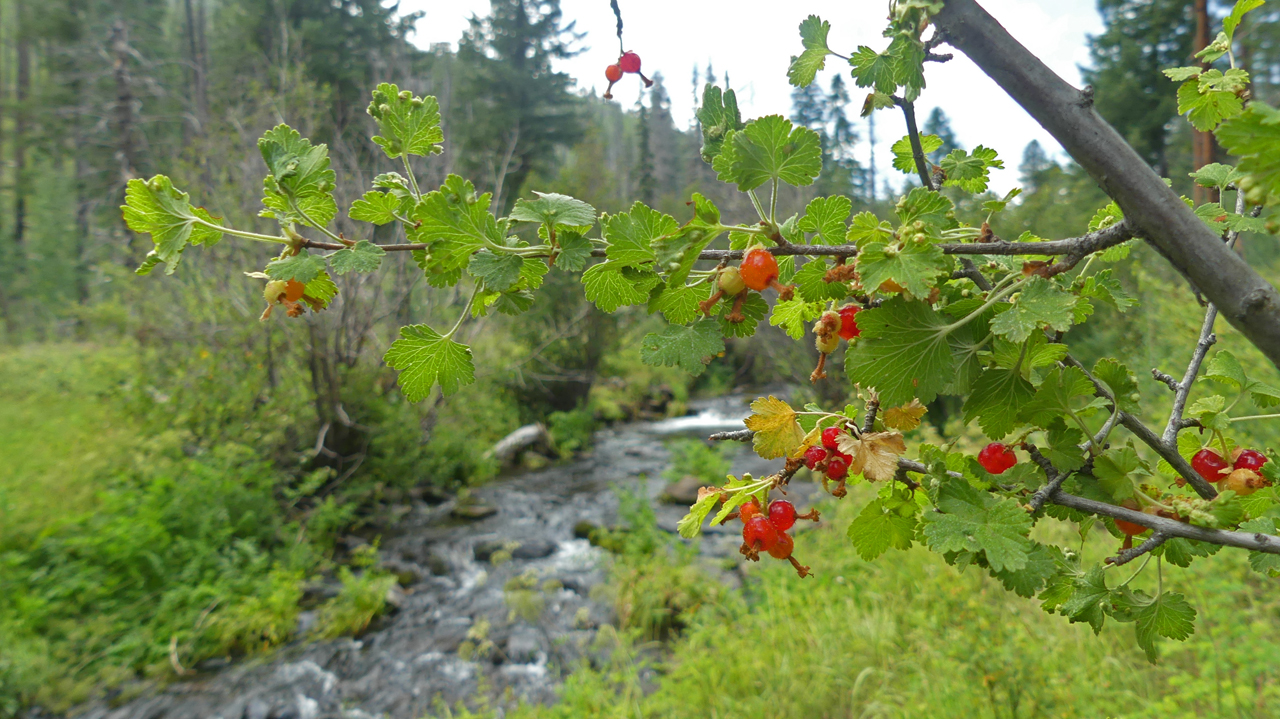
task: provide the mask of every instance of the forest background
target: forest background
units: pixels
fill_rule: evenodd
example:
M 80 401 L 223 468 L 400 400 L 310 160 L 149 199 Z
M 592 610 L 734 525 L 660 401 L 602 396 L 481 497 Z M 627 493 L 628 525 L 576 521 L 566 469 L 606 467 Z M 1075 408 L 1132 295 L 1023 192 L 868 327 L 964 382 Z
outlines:
M 264 250 L 227 243 L 193 257 L 171 278 L 133 276 L 150 243 L 126 229 L 119 212 L 127 179 L 164 172 L 227 224 L 261 232 L 258 136 L 281 121 L 331 148 L 340 205 L 349 205 L 377 173 L 395 169 L 366 139 L 374 130 L 365 108 L 373 84 L 384 81 L 441 100 L 446 152 L 415 168 L 424 187 L 461 173 L 506 209 L 533 189 L 569 194 L 611 213 L 637 200 L 684 220 L 691 191 L 709 196 L 732 219 L 753 213 L 699 158 L 699 129 L 675 124 L 669 94 L 719 80 L 720 67 L 682 68 L 680 82 L 660 74 L 638 104 L 619 104 L 583 92 L 551 62 L 609 37 L 584 38 L 553 0 L 496 0 L 456 44 L 421 49 L 409 41 L 417 16 L 366 0 L 0 0 L 0 717 L 35 702 L 60 711 L 105 690 L 173 679 L 169 641 L 179 636 L 188 660 L 265 651 L 291 638 L 304 585 L 317 574 L 342 574 L 351 604 L 381 587 L 371 559 L 337 541 L 363 526 L 382 525 L 407 496 L 461 491 L 494 478 L 500 470 L 484 450 L 525 422 L 544 422 L 564 458 L 587 447 L 594 428 L 659 412 L 678 415 L 689 398 L 807 377 L 817 353 L 772 328 L 739 342 L 697 379 L 640 364 L 637 345 L 656 320 L 639 308 L 609 316 L 585 301 L 575 279 L 551 274 L 534 310 L 515 322 L 496 314 L 464 327 L 480 373 L 457 395 L 410 405 L 380 358 L 398 326 L 455 317 L 466 298 L 431 286 L 410 262 L 389 263 L 376 274 L 340 277 L 341 300 L 328 312 L 261 323 L 261 286 L 241 271 L 265 260 Z M 1053 629 L 1098 667 L 1109 661 L 1132 677 L 1087 696 L 1141 696 L 1143 711 L 1193 706 L 1232 716 L 1269 716 L 1280 700 L 1276 655 L 1280 608 L 1274 582 L 1235 570 L 1191 579 L 1238 611 L 1212 618 L 1204 637 L 1152 669 L 1123 649 L 1058 622 Z M 1175 86 L 1159 70 L 1189 63 L 1200 24 L 1213 28 L 1225 9 L 1205 0 L 1099 0 L 1105 31 L 1088 39 L 1097 110 L 1182 194 L 1207 202 L 1186 174 L 1215 157 L 1176 116 Z M 1186 284 L 1144 247 L 1118 268 L 1127 290 L 1150 310 L 1091 323 L 1070 350 L 1087 363 L 1107 352 L 1135 367 L 1162 367 L 1186 353 L 1201 312 Z M 817 185 L 779 199 L 789 215 L 815 196 L 840 192 L 883 217 L 911 175 L 886 176 L 854 158 L 865 136 L 860 96 L 847 77 L 828 72 L 821 84 L 795 90 L 788 116 L 822 136 L 825 170 Z M 955 636 L 929 645 L 941 661 L 961 663 L 948 680 L 988 702 L 995 716 L 1016 715 L 1026 666 L 1061 667 L 1068 677 L 1062 697 L 1093 676 L 1069 673 L 1070 651 L 1016 637 L 990 672 L 962 656 L 1018 605 L 1004 599 L 984 608 L 965 605 Z M 1031 143 L 1015 164 L 1025 193 L 995 229 L 1002 237 L 1079 235 L 1106 198 L 1083 172 Z M 694 708 L 725 699 L 697 694 L 695 641 L 734 657 L 733 622 L 782 633 L 749 603 L 746 619 L 692 612 L 686 637 L 669 649 L 674 672 L 656 699 Z M 1256 11 L 1238 33 L 1256 98 L 1280 100 L 1280 7 Z M 983 584 L 973 577 L 941 581 L 932 570 L 914 605 L 925 621 L 956 614 L 954 587 Z M 631 683 L 586 672 L 566 700 L 623 707 Z M 838 591 L 828 584 L 808 598 L 768 570 L 757 577 L 770 611 Z M 1280 280 L 1280 250 L 1272 236 L 1246 236 L 1241 251 L 1272 282 Z M 939 401 L 925 416 L 933 432 L 964 436 L 958 408 Z M 1221 341 L 1261 374 L 1275 378 L 1275 370 L 1225 325 Z M 943 139 L 937 158 L 960 145 L 943 111 L 934 111 L 922 129 Z M 371 616 L 334 609 L 325 631 L 333 636 L 362 629 Z M 833 381 L 797 392 L 832 404 L 849 393 L 837 372 Z M 919 556 L 878 581 L 897 588 L 931 561 Z M 828 712 L 855 700 L 833 689 L 822 708 Z M 830 629 L 813 619 L 796 631 L 822 638 Z M 882 148 L 904 133 L 897 126 L 880 128 Z

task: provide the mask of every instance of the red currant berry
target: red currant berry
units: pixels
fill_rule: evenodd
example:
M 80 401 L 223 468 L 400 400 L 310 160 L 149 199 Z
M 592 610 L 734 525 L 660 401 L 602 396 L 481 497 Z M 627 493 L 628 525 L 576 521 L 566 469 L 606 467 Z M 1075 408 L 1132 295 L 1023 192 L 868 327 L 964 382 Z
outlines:
M 739 513 L 740 518 L 744 523 L 753 517 L 761 516 L 762 513 L 760 505 L 756 499 L 752 498 L 740 506 Z
M 772 254 L 762 246 L 755 246 L 748 250 L 741 263 L 739 271 L 743 281 L 748 288 L 757 291 L 763 291 L 779 278 L 779 270 L 776 260 Z
M 1114 519 L 1115 523 L 1118 529 L 1124 534 L 1130 536 L 1134 536 L 1145 532 L 1148 528 L 1142 525 L 1119 519 Z M 1138 503 L 1130 498 L 1121 503 L 1121 506 L 1136 511 L 1140 510 Z
M 849 340 L 860 335 L 860 330 L 855 319 L 857 314 L 861 308 L 855 305 L 848 305 L 840 309 L 839 313 L 841 320 L 841 325 L 839 331 L 839 336 L 845 340 Z
M 778 531 L 784 532 L 792 527 L 795 523 L 797 511 L 794 505 L 790 502 L 786 500 L 775 500 L 769 504 L 768 519 Z
M 1204 448 L 1195 454 L 1191 461 L 1192 468 L 1206 480 L 1210 482 L 1218 482 L 1225 478 L 1230 472 L 1230 465 L 1217 452 L 1210 448 Z
M 817 464 L 825 460 L 828 454 L 826 450 L 820 447 L 813 446 L 807 449 L 804 455 L 804 461 L 809 470 L 814 470 Z
M 743 540 L 750 547 L 759 551 L 767 551 L 778 542 L 778 533 L 776 529 L 768 520 L 761 516 L 754 516 L 744 524 L 743 533 Z
M 1014 466 L 1017 462 L 1017 458 L 1012 449 L 1001 443 L 995 442 L 989 444 L 981 450 L 978 456 L 979 463 L 989 472 L 993 474 L 1001 474 Z
M 774 545 L 767 549 L 768 553 L 773 557 L 777 559 L 786 559 L 792 555 L 794 547 L 794 542 L 792 538 L 784 532 L 780 532 Z
M 826 471 L 827 476 L 833 480 L 839 480 L 843 479 L 847 476 L 850 465 L 850 457 L 837 452 L 828 461 Z
M 623 71 L 620 66 L 616 64 L 613 64 L 606 67 L 605 74 L 606 79 L 611 83 L 616 83 L 623 77 Z
M 838 451 L 838 438 L 845 432 L 839 427 L 828 427 L 823 430 L 822 435 L 822 444 L 827 448 L 834 451 Z
M 1221 490 L 1233 490 L 1237 495 L 1245 496 L 1253 493 L 1266 484 L 1257 473 L 1249 469 L 1236 469 L 1223 479 L 1220 486 Z
M 1256 472 L 1269 460 L 1266 456 L 1255 450 L 1244 450 L 1235 461 L 1233 465 L 1233 469 L 1248 469 Z
M 641 58 L 635 52 L 626 52 L 619 58 L 618 66 L 623 72 L 630 73 L 636 73 L 640 72 L 641 66 Z

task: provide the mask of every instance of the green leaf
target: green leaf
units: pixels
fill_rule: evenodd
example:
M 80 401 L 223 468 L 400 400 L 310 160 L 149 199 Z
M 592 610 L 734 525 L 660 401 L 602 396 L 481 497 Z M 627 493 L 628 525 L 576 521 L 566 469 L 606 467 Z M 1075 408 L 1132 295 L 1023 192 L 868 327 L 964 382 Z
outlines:
M 1142 467 L 1142 462 L 1132 447 L 1125 446 L 1121 448 L 1108 450 L 1103 454 L 1095 457 L 1093 474 L 1097 479 L 1100 485 L 1117 503 L 1135 496 L 1135 485 L 1130 476 Z
M 905 136 L 890 147 L 894 158 L 892 162 L 893 167 L 905 173 L 914 175 L 917 171 L 909 136 Z M 925 134 L 920 136 L 920 141 L 923 153 L 926 157 L 942 147 L 942 139 L 935 135 Z
M 702 525 L 719 500 L 721 496 L 718 492 L 710 492 L 698 498 L 690 508 L 688 512 L 677 524 L 677 530 L 681 537 L 691 540 L 700 534 Z
M 384 249 L 366 240 L 361 240 L 353 246 L 339 250 L 327 256 L 328 260 L 336 273 L 342 275 L 353 271 L 366 273 L 376 271 L 380 266 L 383 257 L 386 253 Z
M 1237 0 L 1232 10 L 1224 20 L 1223 18 L 1222 31 L 1230 42 L 1233 38 L 1234 32 L 1241 22 L 1244 15 L 1249 12 L 1263 6 L 1266 0 Z
M 655 256 L 652 246 L 654 240 L 676 233 L 681 229 L 674 218 L 636 202 L 629 212 L 612 215 L 603 220 L 603 236 L 610 243 L 605 253 L 610 262 L 622 265 L 637 265 L 654 262 Z
M 702 250 L 718 236 L 717 232 L 691 222 L 677 232 L 655 240 L 652 246 L 655 258 L 654 268 L 665 272 L 669 284 L 683 284 L 697 261 Z M 781 281 L 788 281 L 784 273 Z M 780 270 L 784 264 L 779 262 Z
M 556 267 L 569 272 L 577 272 L 582 270 L 591 255 L 592 247 L 590 241 L 581 234 L 571 231 L 563 231 L 558 238 L 559 249 L 554 262 Z
M 1072 582 L 1072 593 L 1070 598 L 1061 605 L 1060 612 L 1069 618 L 1072 623 L 1081 622 L 1089 623 L 1096 634 L 1100 632 L 1105 622 L 1105 602 L 1110 598 L 1111 590 L 1107 587 L 1105 574 L 1102 565 L 1097 565 L 1086 574 L 1076 576 Z
M 688 326 L 671 325 L 660 333 L 649 333 L 642 339 L 641 352 L 642 361 L 652 366 L 678 366 L 695 376 L 700 375 L 710 361 L 724 350 L 724 341 L 716 320 L 705 319 Z
M 413 402 L 425 399 L 434 385 L 439 384 L 445 396 L 456 392 L 461 385 L 471 384 L 474 380 L 474 370 L 470 348 L 438 333 L 426 324 L 401 326 L 399 339 L 392 343 L 383 358 L 387 365 L 400 372 L 398 382 L 406 398 Z
M 999 200 L 989 200 L 982 203 L 983 210 L 993 214 L 1003 212 L 1011 202 L 1015 198 L 1021 194 L 1022 190 L 1019 188 L 1013 188 L 1007 192 L 1005 196 Z
M 1155 638 L 1159 636 L 1180 641 L 1186 640 L 1194 631 L 1195 609 L 1190 606 L 1183 595 L 1175 592 L 1164 592 L 1134 613 L 1135 633 L 1139 646 L 1146 652 L 1148 660 L 1154 663 L 1157 657 Z
M 877 499 L 867 504 L 848 527 L 847 536 L 862 560 L 873 561 L 890 548 L 906 550 L 912 546 L 919 520 L 917 515 L 919 508 L 913 501 L 893 497 Z
M 338 293 L 338 288 L 327 272 L 322 271 L 310 281 L 305 283 L 303 298 L 314 310 L 325 309 Z
M 875 388 L 880 394 L 882 406 L 893 406 L 905 404 L 917 396 L 923 405 L 930 403 L 951 379 L 954 363 L 946 320 L 925 302 L 913 301 L 897 296 L 878 307 L 860 312 L 857 319 L 861 334 L 858 343 L 846 349 L 846 377 L 865 388 Z
M 951 212 L 954 207 L 950 199 L 943 194 L 920 187 L 913 189 L 904 197 L 899 200 L 895 207 L 895 213 L 903 225 L 911 224 L 918 220 L 928 225 L 942 227 L 948 225 L 947 213 Z
M 327 226 L 337 214 L 337 206 L 332 196 L 336 175 L 330 166 L 327 145 L 314 145 L 291 127 L 282 124 L 265 133 L 258 141 L 259 149 L 270 173 L 264 180 L 263 210 L 259 216 L 274 218 L 283 224 L 296 223 L 321 228 Z
M 510 215 L 511 220 L 537 222 L 553 227 L 557 226 L 579 228 L 591 227 L 596 222 L 596 209 L 587 203 L 569 196 L 555 193 L 542 193 L 533 191 L 538 196 L 536 200 L 517 199 Z
M 963 480 L 951 480 L 940 489 L 936 505 L 939 511 L 924 513 L 924 535 L 930 547 L 940 553 L 965 551 L 984 552 L 991 569 L 996 572 L 1020 570 L 1027 566 L 1032 543 L 1027 537 L 1032 525 L 1031 515 L 1014 500 L 997 498 L 973 487 Z
M 473 183 L 457 175 L 449 175 L 440 189 L 429 193 L 415 207 L 412 218 L 418 222 L 417 227 L 407 230 L 411 241 L 431 244 L 429 253 L 432 263 L 442 272 L 464 269 L 469 262 L 470 256 L 490 243 L 505 246 L 506 240 L 494 216 L 489 210 L 491 196 L 488 192 L 477 196 Z
M 482 250 L 473 257 L 468 267 L 468 272 L 477 279 L 483 282 L 485 288 L 491 291 L 503 292 L 511 288 L 520 278 L 525 260 L 518 255 L 506 253 L 496 253 L 489 250 Z
M 800 56 L 793 58 L 787 74 L 790 84 L 797 86 L 807 86 L 813 82 L 817 72 L 824 68 L 826 56 L 831 52 L 827 46 L 827 38 L 831 24 L 822 20 L 816 15 L 810 15 L 799 26 L 800 33 L 804 50 Z
M 1058 362 L 1066 355 L 1067 349 L 1066 345 L 1057 343 L 1049 343 L 1047 338 L 1042 334 L 1033 334 L 1026 343 L 1012 343 L 1000 338 L 995 338 L 992 355 L 998 366 L 1008 369 L 1020 368 L 1023 372 L 1024 376 L 1028 374 L 1025 370 L 1050 366 Z
M 1095 387 L 1082 370 L 1074 367 L 1054 367 L 1048 371 L 1038 388 L 1036 396 L 1023 410 L 1023 419 L 1042 427 L 1047 427 L 1056 419 L 1072 410 L 1072 403 L 1075 398 L 1083 396 L 1093 397 Z
M 1057 572 L 1060 562 L 1061 552 L 1056 548 L 1032 542 L 1032 549 L 1028 552 L 1026 565 L 1020 570 L 1006 570 L 992 573 L 1006 588 L 1025 598 L 1035 596 Z
M 1058 287 L 1054 283 L 1039 276 L 1034 276 L 1026 284 L 1011 308 L 997 316 L 990 326 L 993 332 L 1013 342 L 1023 342 L 1034 332 L 1047 326 L 1060 331 L 1069 330 L 1073 323 L 1073 314 L 1078 298 Z
M 372 94 L 372 100 L 366 111 L 377 121 L 381 135 L 371 138 L 392 159 L 410 155 L 425 156 L 442 153 L 443 132 L 440 125 L 440 114 L 436 97 L 414 97 L 410 91 L 402 91 L 394 84 L 380 83 Z
M 1113 271 L 1108 268 L 1086 278 L 1080 289 L 1081 296 L 1095 298 L 1110 304 L 1122 313 L 1138 304 L 1138 300 L 1129 294 L 1123 287 L 1119 281 L 1112 276 Z
M 952 261 L 938 246 L 930 243 L 907 242 L 902 249 L 873 242 L 865 246 L 858 258 L 858 269 L 865 287 L 876 288 L 887 280 L 893 280 L 917 298 L 927 297 L 937 277 L 949 271 Z
M 1187 114 L 1190 122 L 1197 129 L 1203 131 L 1213 130 L 1222 120 L 1239 115 L 1243 109 L 1242 100 L 1232 91 L 1203 89 L 1206 78 L 1211 73 L 1218 73 L 1217 79 L 1221 77 L 1221 71 L 1211 70 L 1206 72 L 1197 79 L 1189 80 L 1180 86 L 1177 94 L 1179 114 Z
M 723 91 L 708 82 L 704 89 L 702 105 L 698 108 L 697 117 L 702 129 L 703 143 L 700 155 L 704 161 L 710 163 L 720 154 L 724 143 L 731 133 L 740 130 L 744 127 L 736 101 L 736 95 L 732 89 Z
M 356 200 L 352 205 L 349 211 L 349 216 L 352 220 L 368 222 L 378 225 L 384 225 L 396 221 L 395 215 L 401 211 L 402 199 L 389 192 L 374 191 L 366 192 L 362 199 Z
M 681 325 L 689 323 L 700 315 L 699 304 L 710 296 L 710 286 L 706 283 L 690 286 L 682 283 L 673 287 L 668 285 L 655 297 L 651 297 L 649 307 L 651 311 L 661 312 L 669 323 L 675 325 Z
M 823 279 L 830 266 L 821 258 L 812 258 L 793 276 L 792 281 L 796 286 L 800 296 L 805 302 L 816 303 L 832 300 L 841 300 L 848 295 L 847 283 L 837 282 L 827 282 Z
M 1228 185 L 1234 184 L 1245 175 L 1234 167 L 1218 163 L 1212 163 L 1202 167 L 1190 175 L 1199 186 L 1211 188 L 1216 188 L 1220 191 L 1225 191 Z
M 173 187 L 170 179 L 163 175 L 155 175 L 150 180 L 132 179 L 127 184 L 125 205 L 121 206 L 123 217 L 128 227 L 135 232 L 150 234 L 155 246 L 147 260 L 136 272 L 141 275 L 148 274 L 155 265 L 162 261 L 166 266 L 166 274 L 173 274 L 180 261 L 182 253 L 188 244 L 211 246 L 221 238 L 221 231 L 202 224 L 218 225 L 215 220 L 205 209 L 190 205 L 188 194 Z
M 1255 551 L 1249 551 L 1249 562 L 1252 569 L 1257 572 L 1273 578 L 1280 575 L 1280 555 Z M 1244 532 L 1261 533 L 1274 536 L 1277 532 L 1278 528 L 1273 517 L 1261 517 L 1244 522 L 1240 525 L 1239 530 Z
M 787 334 L 793 339 L 799 339 L 804 336 L 806 329 L 806 324 L 818 318 L 824 309 L 822 304 L 806 302 L 801 298 L 778 302 L 774 307 L 770 320 L 770 325 L 782 327 Z
M 1140 408 L 1140 392 L 1136 377 L 1126 366 L 1111 358 L 1103 358 L 1096 363 L 1093 369 L 1093 374 L 1095 378 L 1107 386 L 1116 400 L 1120 409 L 1127 412 L 1138 412 Z
M 754 335 L 758 324 L 768 311 L 768 306 L 764 299 L 757 293 L 749 293 L 740 309 L 740 313 L 744 318 L 742 322 L 731 322 L 724 318 L 731 313 L 733 300 L 720 302 L 720 319 L 721 331 L 725 337 L 749 337 Z M 803 333 L 803 324 L 800 329 Z
M 879 220 L 874 214 L 868 211 L 863 211 L 854 216 L 845 237 L 846 241 L 856 243 L 860 249 L 868 244 L 873 242 L 886 243 L 892 237 L 893 227 L 888 222 Z
M 814 244 L 840 245 L 845 243 L 847 230 L 846 224 L 852 209 L 851 199 L 841 195 L 829 197 L 821 197 L 811 200 L 805 210 L 805 214 L 797 223 L 798 230 L 815 234 Z
M 1003 161 L 998 159 L 995 150 L 978 145 L 971 154 L 961 149 L 953 150 L 941 160 L 940 165 L 946 175 L 944 186 L 956 186 L 970 193 L 980 193 L 986 191 L 988 185 L 990 168 L 1003 169 Z
M 305 284 L 310 282 L 325 271 L 325 262 L 321 257 L 307 253 L 303 253 L 281 259 L 276 259 L 269 262 L 265 269 L 266 274 L 273 280 L 293 280 Z
M 722 181 L 736 183 L 743 193 L 774 180 L 780 180 L 797 187 L 811 185 L 821 170 L 821 148 L 819 134 L 805 127 L 792 125 L 791 121 L 777 114 L 757 119 L 749 123 L 740 131 L 730 133 L 712 165 Z
M 1060 417 L 1050 423 L 1046 433 L 1047 445 L 1041 449 L 1043 455 L 1060 471 L 1069 472 L 1077 470 L 1084 466 L 1085 458 L 1080 446 L 1087 438 L 1080 430 L 1073 426 L 1066 426 L 1064 419 Z
M 611 313 L 625 305 L 642 304 L 648 301 L 650 291 L 662 281 L 655 273 L 637 270 L 610 261 L 590 267 L 582 276 L 586 298 L 596 304 L 601 310 Z
M 874 88 L 877 92 L 891 95 L 897 88 L 897 74 L 896 59 L 888 53 L 880 54 L 868 46 L 859 46 L 849 60 L 857 86 Z
M 1175 82 L 1182 82 L 1197 78 L 1203 72 L 1203 68 L 1196 66 L 1188 66 L 1184 67 L 1170 68 L 1162 71 L 1162 73 Z
M 1245 191 L 1248 201 L 1255 204 L 1273 204 L 1280 196 L 1280 111 L 1261 102 L 1254 100 L 1245 113 L 1223 123 L 1215 133 L 1218 140 L 1228 152 L 1241 158 L 1237 169 L 1246 176 L 1237 183 Z
M 964 405 L 964 420 L 966 424 L 977 418 L 984 434 L 998 440 L 1012 431 L 1023 408 L 1035 396 L 1035 388 L 1018 372 L 1002 369 L 988 369 L 980 375 Z

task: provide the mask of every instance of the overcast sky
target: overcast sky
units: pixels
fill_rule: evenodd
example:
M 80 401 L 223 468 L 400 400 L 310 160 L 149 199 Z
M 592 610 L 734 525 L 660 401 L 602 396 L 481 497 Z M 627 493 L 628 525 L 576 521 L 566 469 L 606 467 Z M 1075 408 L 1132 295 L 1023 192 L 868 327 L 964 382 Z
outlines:
M 790 87 L 785 74 L 791 55 L 800 53 L 799 23 L 810 13 L 831 22 L 830 48 L 847 55 L 860 44 L 882 52 L 888 41 L 881 36 L 888 3 L 884 0 L 816 0 L 785 2 L 767 0 L 620 0 L 627 48 L 641 54 L 645 74 L 661 73 L 671 94 L 673 114 L 680 127 L 690 124 L 695 106 L 691 81 L 693 68 L 711 63 L 720 82 L 727 72 L 745 118 L 791 113 Z M 916 106 L 921 123 L 935 105 L 944 108 L 962 145 L 968 149 L 980 144 L 996 149 L 1008 169 L 993 172 L 993 189 L 1002 192 L 1016 185 L 1018 165 L 1025 145 L 1036 138 L 1048 151 L 1062 153 L 1059 146 L 968 59 L 958 52 L 952 62 L 926 65 L 927 86 Z M 1081 84 L 1078 66 L 1088 63 L 1086 35 L 1101 32 L 1102 24 L 1093 0 L 983 0 L 983 6 L 1055 71 L 1077 87 Z M 615 22 L 608 0 L 560 0 L 565 22 L 575 21 L 577 31 L 586 33 L 579 56 L 557 63 L 557 69 L 576 77 L 580 88 L 601 94 L 605 87 L 604 68 L 618 58 Z M 413 41 L 423 47 L 444 41 L 455 45 L 472 15 L 488 15 L 489 0 L 400 0 L 403 11 L 425 11 Z M 898 184 L 904 176 L 888 167 L 889 145 L 906 133 L 900 112 L 883 110 L 877 114 L 876 145 L 878 169 Z M 614 91 L 615 101 L 632 107 L 642 90 L 638 79 L 627 75 Z M 834 72 L 844 72 L 851 90 L 855 90 L 844 61 L 831 56 L 817 81 L 827 87 Z M 865 120 L 859 120 L 859 156 L 865 164 L 869 149 Z M 852 104 L 855 116 L 864 95 L 855 93 Z

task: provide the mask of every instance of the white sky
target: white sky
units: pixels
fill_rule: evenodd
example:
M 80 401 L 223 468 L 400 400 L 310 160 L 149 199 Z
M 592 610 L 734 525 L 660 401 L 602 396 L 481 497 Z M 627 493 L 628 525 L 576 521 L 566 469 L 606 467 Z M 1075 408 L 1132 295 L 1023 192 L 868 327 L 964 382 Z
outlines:
M 801 50 L 798 25 L 808 14 L 817 14 L 832 24 L 828 46 L 846 56 L 861 44 L 882 52 L 888 41 L 881 36 L 888 5 L 887 0 L 815 0 L 783 3 L 773 0 L 620 0 L 627 48 L 641 54 L 644 74 L 662 73 L 672 101 L 673 114 L 678 125 L 690 123 L 695 108 L 690 77 L 695 64 L 704 69 L 709 60 L 721 84 L 727 71 L 745 118 L 791 113 L 791 89 L 785 74 L 791 56 Z M 1036 138 L 1050 152 L 1065 158 L 1058 144 L 960 52 L 951 62 L 926 64 L 926 87 L 916 107 L 921 124 L 935 105 L 943 107 L 961 144 L 968 149 L 980 143 L 997 150 L 1007 169 L 993 171 L 992 188 L 1001 193 L 1017 184 L 1017 169 L 1025 144 Z M 1086 35 L 1100 33 L 1102 25 L 1094 0 L 983 0 L 983 6 L 1056 72 L 1078 87 L 1081 83 L 1078 66 L 1088 63 Z M 576 21 L 578 32 L 586 32 L 580 56 L 558 62 L 556 68 L 576 78 L 580 87 L 601 94 L 607 84 L 602 71 L 618 58 L 615 22 L 608 0 L 560 0 L 565 22 Z M 466 28 L 468 17 L 488 15 L 489 0 L 400 0 L 403 11 L 426 11 L 413 40 L 422 48 L 441 41 L 455 44 Z M 900 184 L 904 176 L 889 167 L 889 145 L 906 134 L 900 111 L 884 110 L 877 112 L 876 147 L 878 174 Z M 843 60 L 831 56 L 817 81 L 827 87 L 834 72 L 843 72 L 852 95 L 851 112 L 855 117 L 864 96 L 853 84 Z M 641 82 L 627 75 L 614 89 L 615 101 L 630 107 L 640 95 Z M 858 119 L 860 158 L 865 164 L 869 151 L 865 120 Z

